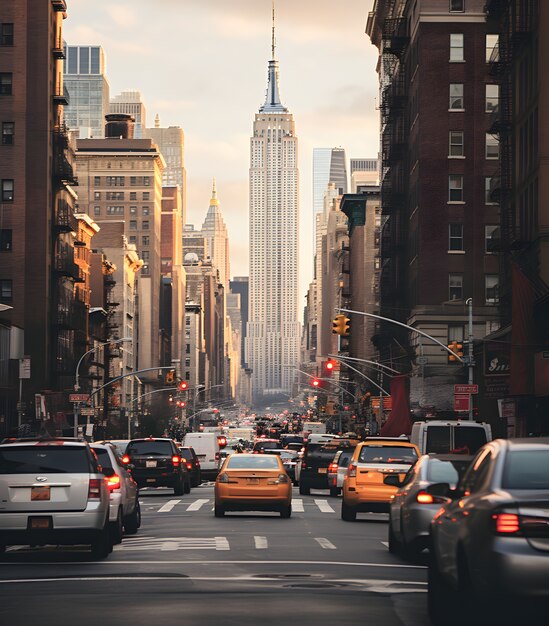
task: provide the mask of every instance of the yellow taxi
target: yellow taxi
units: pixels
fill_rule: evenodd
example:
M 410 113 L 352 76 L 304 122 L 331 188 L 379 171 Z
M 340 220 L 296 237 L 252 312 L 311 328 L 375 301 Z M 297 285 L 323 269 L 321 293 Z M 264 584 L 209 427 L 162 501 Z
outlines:
M 410 468 L 419 458 L 419 452 L 418 447 L 403 438 L 390 438 L 372 437 L 357 445 L 350 461 L 343 481 L 341 518 L 346 521 L 355 521 L 357 512 L 388 512 L 391 499 L 398 489 L 398 481 L 402 480 Z
M 215 506 L 214 511 L 215 517 L 223 517 L 226 511 L 278 511 L 283 518 L 289 518 L 291 513 L 292 483 L 278 455 L 239 454 L 235 453 L 227 457 L 220 469 L 215 484 Z

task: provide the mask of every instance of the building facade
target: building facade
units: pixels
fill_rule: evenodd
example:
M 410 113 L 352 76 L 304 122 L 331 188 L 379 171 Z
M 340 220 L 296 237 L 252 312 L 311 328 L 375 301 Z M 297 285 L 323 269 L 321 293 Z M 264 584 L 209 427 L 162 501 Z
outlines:
M 139 91 L 124 91 L 110 99 L 109 113 L 131 115 L 135 121 L 135 139 L 141 139 L 146 137 L 146 109 Z
M 341 148 L 315 148 L 313 151 L 313 216 L 323 212 L 324 208 L 324 197 L 327 191 L 329 183 L 333 183 L 339 194 L 347 193 L 348 189 L 348 182 L 345 150 Z
M 213 265 L 219 271 L 219 280 L 223 285 L 225 290 L 228 290 L 230 277 L 229 241 L 227 228 L 222 215 L 216 189 L 215 179 L 213 180 L 212 195 L 207 213 L 203 223 L 201 232 L 204 238 L 206 245 L 206 255 L 211 261 Z

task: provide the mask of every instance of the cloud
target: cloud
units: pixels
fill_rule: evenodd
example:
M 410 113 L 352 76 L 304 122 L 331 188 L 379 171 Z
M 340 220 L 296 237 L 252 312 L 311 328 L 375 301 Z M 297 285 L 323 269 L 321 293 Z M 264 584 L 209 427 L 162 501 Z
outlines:
M 134 11 L 129 7 L 125 5 L 120 5 L 116 6 L 113 6 L 106 9 L 107 12 L 113 21 L 119 26 L 125 27 L 129 27 L 135 25 L 137 21 L 137 17 Z

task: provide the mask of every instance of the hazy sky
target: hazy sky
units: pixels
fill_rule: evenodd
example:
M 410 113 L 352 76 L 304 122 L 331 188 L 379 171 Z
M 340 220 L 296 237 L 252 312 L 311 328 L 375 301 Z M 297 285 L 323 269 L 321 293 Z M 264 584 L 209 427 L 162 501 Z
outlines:
M 217 180 L 218 195 L 230 238 L 231 275 L 248 275 L 248 188 L 249 144 L 254 116 L 265 99 L 268 61 L 271 55 L 271 0 L 68 0 L 68 18 L 64 24 L 64 37 L 69 45 L 99 44 L 105 49 L 111 97 L 128 88 L 141 91 L 147 111 L 147 126 L 153 126 L 155 113 L 160 115 L 161 126 L 178 125 L 184 129 L 187 178 L 187 221 L 200 227 L 210 202 L 212 176 Z M 294 115 L 299 143 L 300 197 L 300 291 L 301 303 L 312 276 L 312 152 L 315 147 L 345 147 L 347 157 L 377 157 L 379 138 L 376 71 L 377 52 L 364 31 L 373 0 L 276 0 L 276 36 L 282 101 Z

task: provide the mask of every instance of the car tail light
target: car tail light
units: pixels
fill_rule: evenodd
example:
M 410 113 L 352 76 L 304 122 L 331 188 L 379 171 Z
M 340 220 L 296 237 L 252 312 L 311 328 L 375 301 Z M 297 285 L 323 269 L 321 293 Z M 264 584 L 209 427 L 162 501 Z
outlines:
M 121 460 L 123 464 L 129 464 L 131 459 L 130 458 L 126 453 L 122 458 Z
M 530 538 L 549 538 L 549 519 L 545 517 L 538 517 L 506 512 L 499 512 L 492 515 L 496 534 L 506 536 L 522 536 Z
M 334 473 L 338 471 L 338 464 L 334 463 L 330 463 L 330 464 L 328 467 L 328 472 L 330 473 Z
M 102 480 L 93 478 L 89 480 L 88 500 L 101 500 L 101 486 Z
M 220 459 L 220 454 L 221 453 L 217 452 L 215 454 L 215 460 L 217 463 Z
M 187 462 L 186 465 L 188 469 L 188 470 L 192 470 L 193 466 L 191 462 Z
M 347 470 L 347 477 L 352 478 L 356 478 L 357 472 L 357 466 L 354 464 L 350 464 Z
M 421 504 L 445 504 L 449 499 L 439 496 L 433 495 L 425 491 L 419 491 L 416 496 L 416 501 Z
M 287 484 L 289 481 L 289 477 L 284 473 L 280 473 L 276 479 L 269 479 L 266 484 Z
M 220 483 L 228 483 L 230 482 L 229 477 L 230 476 L 226 473 L 222 473 L 218 475 L 217 480 Z
M 171 459 L 173 467 L 174 466 L 179 466 L 182 458 L 177 455 L 173 455 Z
M 200 462 L 197 458 L 195 462 L 196 466 L 196 467 L 200 467 Z
M 495 523 L 495 533 L 503 535 L 520 534 L 520 520 L 518 514 L 506 513 L 498 513 L 491 516 Z
M 106 484 L 110 492 L 117 489 L 120 489 L 121 480 L 119 476 L 116 474 L 111 475 L 113 476 L 105 477 Z

